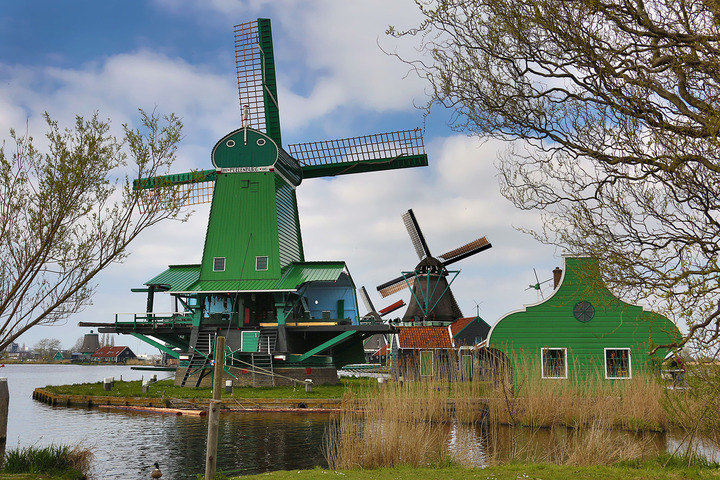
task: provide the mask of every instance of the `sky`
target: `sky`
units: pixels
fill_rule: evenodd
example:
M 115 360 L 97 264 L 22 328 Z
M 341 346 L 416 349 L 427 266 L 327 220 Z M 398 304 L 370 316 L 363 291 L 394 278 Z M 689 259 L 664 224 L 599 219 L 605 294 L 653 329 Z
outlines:
M 465 316 L 478 313 L 491 325 L 507 313 L 539 300 L 538 293 L 530 288 L 536 268 L 540 280 L 550 279 L 553 267 L 562 266 L 561 250 L 541 244 L 517 229 L 541 227 L 540 213 L 521 211 L 500 195 L 495 161 L 509 146 L 494 139 L 472 137 L 451 130 L 447 124 L 452 112 L 436 107 L 426 118 L 418 107 L 426 102 L 427 85 L 388 51 L 412 56 L 414 41 L 386 36 L 386 27 L 411 28 L 421 20 L 413 1 L 172 0 L 126 1 L 5 1 L 0 12 L 0 141 L 9 139 L 10 127 L 42 138 L 44 111 L 66 126 L 78 115 L 97 113 L 112 120 L 116 133 L 122 124 L 138 125 L 138 108 L 179 115 L 185 124 L 174 172 L 211 168 L 209 151 L 219 138 L 242 125 L 234 61 L 233 25 L 263 17 L 272 21 L 282 136 L 285 144 L 342 138 L 422 127 L 430 166 L 304 181 L 297 189 L 302 236 L 307 260 L 344 260 L 357 286 L 366 286 L 377 309 L 411 295 L 407 290 L 382 300 L 374 287 L 414 267 L 418 260 L 400 217 L 412 207 L 432 252 L 437 255 L 485 235 L 494 247 L 451 266 L 462 271 L 451 287 Z M 145 306 L 145 294 L 129 292 L 174 263 L 200 263 L 209 205 L 196 206 L 188 223 L 167 221 L 146 232 L 131 245 L 129 258 L 96 276 L 97 288 L 92 305 L 57 325 L 31 328 L 18 342 L 30 346 L 45 338 L 59 338 L 66 349 L 88 330 L 77 326 L 79 321 L 113 321 L 115 313 L 142 312 Z M 115 345 L 128 345 L 137 353 L 158 353 L 133 337 L 116 337 Z M 169 295 L 156 299 L 156 311 L 170 311 Z

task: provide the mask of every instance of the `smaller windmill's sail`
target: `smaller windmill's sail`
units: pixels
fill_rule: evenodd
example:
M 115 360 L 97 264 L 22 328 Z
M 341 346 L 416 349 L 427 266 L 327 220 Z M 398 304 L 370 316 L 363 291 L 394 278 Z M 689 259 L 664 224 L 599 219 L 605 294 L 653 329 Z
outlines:
M 484 237 L 481 238 L 441 255 L 439 258 L 443 263 L 446 266 L 492 247 L 491 243 Z
M 396 302 L 382 309 L 378 312 L 381 316 L 384 316 L 405 306 L 406 304 L 404 300 L 401 299 Z
M 386 297 L 402 290 L 408 287 L 408 284 L 411 288 L 414 284 L 415 280 L 414 273 L 407 276 L 399 277 L 395 279 L 378 286 L 377 289 L 382 297 Z
M 139 192 L 139 210 L 144 213 L 150 208 L 167 208 L 178 203 L 183 207 L 211 202 L 217 175 L 215 170 L 205 170 L 136 179 L 133 183 L 133 189 Z
M 416 129 L 334 140 L 287 145 L 288 152 L 301 163 L 304 178 L 314 178 L 422 166 L 427 166 L 427 157 L 425 153 L 422 132 Z
M 370 298 L 364 286 L 362 286 L 358 291 L 363 302 L 369 314 L 370 313 L 376 313 L 375 307 L 374 307 Z
M 281 145 L 279 117 L 279 109 L 277 99 L 277 90 L 271 30 L 269 19 L 257 19 L 259 20 L 236 25 L 234 30 L 237 77 L 238 82 L 240 106 L 248 126 L 266 133 L 279 145 Z
M 402 215 L 402 219 L 410 237 L 417 254 L 420 260 L 425 258 L 431 256 L 429 249 L 412 210 L 410 208 L 406 213 Z

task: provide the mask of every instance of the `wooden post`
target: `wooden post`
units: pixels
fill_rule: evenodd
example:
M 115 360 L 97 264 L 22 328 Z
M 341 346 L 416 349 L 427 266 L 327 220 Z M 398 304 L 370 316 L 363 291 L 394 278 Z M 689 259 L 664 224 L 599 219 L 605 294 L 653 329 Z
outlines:
M 224 364 L 225 337 L 217 336 L 216 339 L 214 359 L 213 392 L 213 396 L 210 402 L 208 414 L 208 432 L 206 458 L 205 479 L 210 480 L 214 478 L 216 471 L 218 434 L 219 428 L 219 415 L 221 400 L 222 386 L 221 382 Z
M 4 458 L 6 443 L 9 397 L 7 378 L 0 378 L 0 466 L 1 466 Z

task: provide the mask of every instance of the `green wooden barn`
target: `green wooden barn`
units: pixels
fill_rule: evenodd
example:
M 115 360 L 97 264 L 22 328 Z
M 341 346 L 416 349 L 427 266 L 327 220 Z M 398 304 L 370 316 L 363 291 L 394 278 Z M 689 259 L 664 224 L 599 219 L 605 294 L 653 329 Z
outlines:
M 563 271 L 556 270 L 556 285 L 553 294 L 547 299 L 506 315 L 495 324 L 489 333 L 487 345 L 506 354 L 517 378 L 525 373 L 545 379 L 566 379 L 581 381 L 592 378 L 608 381 L 629 379 L 641 374 L 651 372 L 659 365 L 668 353 L 668 349 L 660 348 L 652 357 L 649 353 L 655 346 L 672 343 L 680 339 L 681 335 L 676 325 L 664 316 L 618 299 L 607 289 L 601 277 L 598 263 L 594 258 L 575 256 L 564 256 L 565 263 Z

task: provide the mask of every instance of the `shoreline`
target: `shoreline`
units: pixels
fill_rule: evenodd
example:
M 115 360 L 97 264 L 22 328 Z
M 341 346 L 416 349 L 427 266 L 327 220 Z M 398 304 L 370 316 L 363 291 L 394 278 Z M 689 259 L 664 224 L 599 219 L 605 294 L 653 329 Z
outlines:
M 206 398 L 197 398 L 135 397 L 61 394 L 51 392 L 44 388 L 35 388 L 32 395 L 32 399 L 53 406 L 67 407 L 104 408 L 151 413 L 178 414 L 199 415 L 191 412 L 206 411 L 212 399 Z M 342 399 L 326 398 L 322 399 L 310 398 L 295 399 L 271 398 L 233 398 L 231 402 L 222 402 L 222 412 L 278 412 L 301 413 L 336 413 L 347 410 L 342 405 Z

